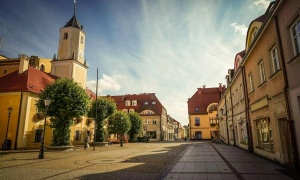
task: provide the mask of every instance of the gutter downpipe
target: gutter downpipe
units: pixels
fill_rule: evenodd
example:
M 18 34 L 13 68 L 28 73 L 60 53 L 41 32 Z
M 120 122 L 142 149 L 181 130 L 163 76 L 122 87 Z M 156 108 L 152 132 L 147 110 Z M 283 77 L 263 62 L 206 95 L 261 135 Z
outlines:
M 241 66 L 242 71 L 243 85 L 244 94 L 245 102 L 245 107 L 246 123 L 247 130 L 248 142 L 248 151 L 252 153 L 254 152 L 253 149 L 253 144 L 252 133 L 252 129 L 250 120 L 249 107 L 249 103 L 248 92 L 246 78 L 245 67 L 243 66 Z
M 279 29 L 278 18 L 277 16 L 274 16 L 276 33 L 278 41 L 279 50 L 280 52 L 280 56 L 282 68 L 284 80 L 284 95 L 286 104 L 288 119 L 287 121 L 289 126 L 291 142 L 292 146 L 293 154 L 293 161 L 295 169 L 299 169 L 299 160 L 297 147 L 295 137 L 294 120 L 292 119 L 291 110 L 289 102 L 290 102 L 288 94 L 288 88 L 289 88 L 287 75 L 286 68 L 285 64 L 283 51 L 282 46 L 281 37 Z
M 14 150 L 17 150 L 17 146 L 18 136 L 19 128 L 21 112 L 22 108 L 21 109 L 22 105 L 23 96 L 23 92 L 22 90 L 21 94 L 19 108 L 18 120 L 16 134 L 14 148 Z
M 234 116 L 233 111 L 233 107 L 232 98 L 231 89 L 231 85 L 229 88 L 230 98 L 231 104 L 232 118 L 232 128 L 233 134 L 234 146 L 236 146 L 235 134 L 234 125 L 233 114 Z

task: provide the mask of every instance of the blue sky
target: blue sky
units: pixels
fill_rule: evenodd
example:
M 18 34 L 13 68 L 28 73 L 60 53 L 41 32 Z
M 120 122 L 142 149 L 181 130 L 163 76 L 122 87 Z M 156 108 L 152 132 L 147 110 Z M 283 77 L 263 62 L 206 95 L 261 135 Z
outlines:
M 265 0 L 123 0 L 76 0 L 76 15 L 86 34 L 85 57 L 89 66 L 87 84 L 88 88 L 95 90 L 96 84 L 96 69 L 99 68 L 99 95 L 114 95 L 148 93 L 155 93 L 170 115 L 184 125 L 188 124 L 187 101 L 202 85 L 209 87 L 217 87 L 219 82 L 225 84 L 225 76 L 229 68 L 233 68 L 233 62 L 236 54 L 244 49 L 247 29 L 251 21 L 264 13 L 270 1 Z M 58 48 L 59 30 L 73 15 L 73 0 L 1 0 L 0 13 L 0 31 L 2 38 L 0 46 L 0 54 L 13 58 L 20 54 L 35 55 L 45 58 L 52 58 Z

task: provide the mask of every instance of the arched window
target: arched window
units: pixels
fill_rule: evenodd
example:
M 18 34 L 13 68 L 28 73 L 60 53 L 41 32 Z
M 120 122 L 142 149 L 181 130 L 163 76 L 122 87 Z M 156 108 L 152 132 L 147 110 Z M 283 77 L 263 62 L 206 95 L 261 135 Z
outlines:
M 64 33 L 64 39 L 68 39 L 68 33 L 66 33 L 68 32 Z
M 45 70 L 45 66 L 42 64 L 40 68 L 40 70 L 44 72 Z

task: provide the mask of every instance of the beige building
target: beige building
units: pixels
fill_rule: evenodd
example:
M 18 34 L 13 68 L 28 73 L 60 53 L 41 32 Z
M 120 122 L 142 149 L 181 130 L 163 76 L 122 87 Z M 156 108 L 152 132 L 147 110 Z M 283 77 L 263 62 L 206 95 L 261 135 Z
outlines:
M 114 99 L 117 105 L 117 110 L 121 110 L 125 112 L 135 112 L 139 113 L 144 123 L 143 126 L 143 131 L 138 136 L 142 137 L 145 136 L 149 136 L 151 141 L 168 140 L 168 131 L 169 133 L 167 118 L 168 120 L 167 111 L 166 109 L 158 99 L 154 93 L 143 93 L 141 94 L 128 94 L 124 95 L 108 96 Z
M 300 36 L 300 4 L 298 0 L 285 0 L 287 1 L 280 2 L 280 6 L 275 14 L 274 18 L 276 30 L 278 41 L 278 45 L 279 57 L 282 63 L 282 73 L 286 79 L 284 85 L 284 92 L 286 95 L 286 97 L 290 102 L 287 107 L 288 113 L 288 118 L 287 120 L 288 124 L 284 124 L 286 128 L 287 126 L 292 132 L 295 128 L 295 138 L 291 139 L 292 143 L 297 143 L 298 154 L 294 147 L 293 151 L 294 153 L 292 159 L 294 159 L 296 165 L 299 167 L 300 147 L 300 131 L 297 131 L 296 128 L 300 126 L 300 77 Z
M 290 111 L 287 93 L 287 79 L 285 75 L 286 71 L 285 64 L 282 63 L 284 59 L 282 47 L 282 42 L 279 29 L 278 19 L 285 20 L 292 25 L 284 32 L 294 33 L 290 28 L 294 25 L 292 20 L 299 15 L 299 11 L 300 4 L 292 0 L 286 1 L 278 0 L 271 3 L 265 14 L 252 21 L 248 29 L 246 41 L 245 54 L 241 57 L 236 56 L 234 70 L 229 70 L 227 77 L 228 87 L 219 103 L 218 112 L 224 111 L 223 115 L 219 115 L 221 130 L 222 139 L 226 142 L 253 151 L 257 154 L 281 163 L 295 166 L 299 163 L 292 120 L 290 116 Z M 288 22 L 286 18 L 287 16 L 280 13 L 287 12 L 292 5 L 294 10 L 294 18 L 291 14 Z M 279 26 L 286 28 L 288 26 Z M 297 42 L 298 41 L 292 41 L 287 42 Z

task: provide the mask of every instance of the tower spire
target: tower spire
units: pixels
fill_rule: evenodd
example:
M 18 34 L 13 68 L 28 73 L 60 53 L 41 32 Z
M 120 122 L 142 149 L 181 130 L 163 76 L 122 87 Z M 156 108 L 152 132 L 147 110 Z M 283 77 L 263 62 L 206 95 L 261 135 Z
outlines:
M 76 14 L 76 0 L 74 0 L 74 17 Z

